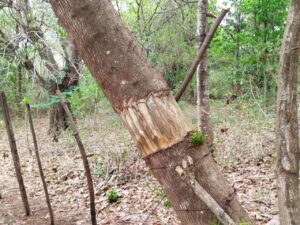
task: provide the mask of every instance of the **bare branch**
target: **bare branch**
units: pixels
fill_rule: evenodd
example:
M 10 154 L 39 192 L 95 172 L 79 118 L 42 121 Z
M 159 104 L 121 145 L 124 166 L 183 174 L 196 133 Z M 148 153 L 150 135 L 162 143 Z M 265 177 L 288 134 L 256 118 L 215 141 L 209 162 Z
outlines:
M 212 26 L 203 43 L 196 58 L 195 59 L 191 67 L 186 75 L 181 88 L 178 92 L 175 97 L 176 101 L 179 101 L 181 97 L 186 89 L 194 74 L 207 49 L 218 27 L 227 13 L 229 12 L 229 9 L 223 9 L 221 13 Z

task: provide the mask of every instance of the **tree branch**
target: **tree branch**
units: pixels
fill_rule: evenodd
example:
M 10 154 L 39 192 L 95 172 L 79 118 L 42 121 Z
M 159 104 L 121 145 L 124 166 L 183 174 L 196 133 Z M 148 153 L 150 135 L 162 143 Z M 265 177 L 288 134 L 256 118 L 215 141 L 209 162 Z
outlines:
M 227 209 L 223 209 L 216 201 L 199 183 L 195 178 L 194 169 L 195 171 L 193 160 L 190 156 L 187 156 L 187 159 L 182 160 L 182 167 L 178 166 L 176 167 L 176 171 L 180 176 L 181 178 L 187 182 L 191 186 L 195 193 L 208 207 L 215 215 L 218 219 L 223 225 L 236 225 L 236 224 L 233 220 L 225 211 Z
M 181 97 L 186 89 L 194 74 L 200 62 L 205 54 L 206 51 L 209 46 L 214 35 L 218 27 L 227 13 L 229 12 L 229 9 L 223 9 L 221 13 L 212 26 L 209 31 L 199 51 L 197 56 L 194 61 L 191 67 L 187 73 L 183 82 L 182 86 L 178 92 L 175 97 L 176 101 L 179 101 Z

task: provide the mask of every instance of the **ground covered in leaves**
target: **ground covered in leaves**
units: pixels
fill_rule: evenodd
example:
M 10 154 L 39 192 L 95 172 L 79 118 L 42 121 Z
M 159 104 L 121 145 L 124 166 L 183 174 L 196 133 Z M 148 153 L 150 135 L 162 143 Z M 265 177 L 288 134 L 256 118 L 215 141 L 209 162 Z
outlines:
M 77 117 L 81 137 L 88 153 L 93 175 L 96 194 L 96 203 L 98 224 L 108 224 L 161 225 L 166 224 L 175 225 L 180 224 L 163 191 L 144 163 L 132 142 L 129 135 L 117 117 L 107 103 L 103 103 L 93 115 Z M 277 214 L 276 178 L 274 171 L 275 154 L 274 141 L 274 119 L 272 115 L 267 113 L 254 105 L 234 103 L 230 105 L 225 105 L 221 102 L 214 102 L 212 109 L 212 119 L 214 123 L 215 137 L 214 156 L 219 165 L 220 169 L 238 193 L 241 203 L 258 224 L 264 224 Z M 40 112 L 35 112 L 35 124 L 40 151 L 57 224 L 75 224 L 82 225 L 89 224 L 89 201 L 82 163 L 77 146 L 70 131 L 63 133 L 57 143 L 50 140 L 48 134 L 48 119 Z M 0 124 L 0 192 L 3 197 L 0 201 L 0 225 L 24 224 L 37 225 L 48 224 L 48 216 L 42 188 L 35 159 L 30 153 L 33 149 L 31 136 L 23 118 L 14 118 L 13 123 L 25 182 L 33 214 L 30 218 L 24 216 L 17 183 L 15 177 L 8 143 L 3 123 Z M 196 123 L 195 106 L 182 103 L 181 106 L 195 125 Z M 114 189 L 118 194 L 118 201 L 114 203 L 109 203 L 106 195 L 106 191 Z

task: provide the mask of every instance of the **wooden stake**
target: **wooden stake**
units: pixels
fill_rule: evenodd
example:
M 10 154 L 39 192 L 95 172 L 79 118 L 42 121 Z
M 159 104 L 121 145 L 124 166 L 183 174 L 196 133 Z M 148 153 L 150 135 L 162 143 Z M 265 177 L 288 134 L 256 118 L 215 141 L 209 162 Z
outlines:
M 40 157 L 38 147 L 35 131 L 33 124 L 32 113 L 31 115 L 30 105 L 25 103 L 29 121 L 30 128 L 32 135 L 34 145 L 35 155 L 37 160 L 38 166 L 39 171 L 43 187 L 45 195 L 47 205 L 49 213 L 50 219 L 50 224 L 53 225 L 55 224 L 54 219 L 53 211 L 51 205 L 50 199 L 44 174 Z
M 189 156 L 187 156 L 187 159 L 182 160 L 182 167 L 178 166 L 176 167 L 176 171 L 183 180 L 190 184 L 196 194 L 207 206 L 215 215 L 218 219 L 223 225 L 236 225 L 236 224 L 233 220 L 218 203 L 199 183 L 195 178 L 194 171 L 193 159 Z
M 73 132 L 73 136 L 74 136 L 78 145 L 83 163 L 87 180 L 89 193 L 90 199 L 90 209 L 92 225 L 97 225 L 96 218 L 95 201 L 93 183 L 91 174 L 89 164 L 85 150 L 83 144 L 81 140 L 76 126 L 75 121 L 66 103 L 64 98 L 59 90 L 58 91 L 57 89 L 56 94 L 60 99 L 62 105 L 66 113 L 69 120 L 69 122 Z
M 223 9 L 221 13 L 212 26 L 209 31 L 200 49 L 199 50 L 198 54 L 193 63 L 191 67 L 187 73 L 184 80 L 182 84 L 182 86 L 178 92 L 175 97 L 176 101 L 179 101 L 185 91 L 195 72 L 206 51 L 209 46 L 214 35 L 218 27 L 227 13 L 229 12 L 229 9 Z
M 25 212 L 26 215 L 29 216 L 31 211 L 30 212 L 30 208 L 26 192 L 26 189 L 24 184 L 21 170 L 19 157 L 17 149 L 16 143 L 12 126 L 9 112 L 9 108 L 6 99 L 5 93 L 1 91 L 0 96 L 0 101 L 3 112 L 5 123 L 6 128 L 10 146 L 11 150 L 12 157 L 16 174 L 17 179 L 21 196 L 22 199 Z

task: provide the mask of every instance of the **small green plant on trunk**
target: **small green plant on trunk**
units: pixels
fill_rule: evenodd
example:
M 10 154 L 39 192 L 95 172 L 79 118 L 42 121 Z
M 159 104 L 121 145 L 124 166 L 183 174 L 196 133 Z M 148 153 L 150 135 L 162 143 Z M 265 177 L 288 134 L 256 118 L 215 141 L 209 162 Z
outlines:
M 191 136 L 190 139 L 190 143 L 194 146 L 202 145 L 205 141 L 205 136 L 202 132 L 194 131 L 193 131 Z

